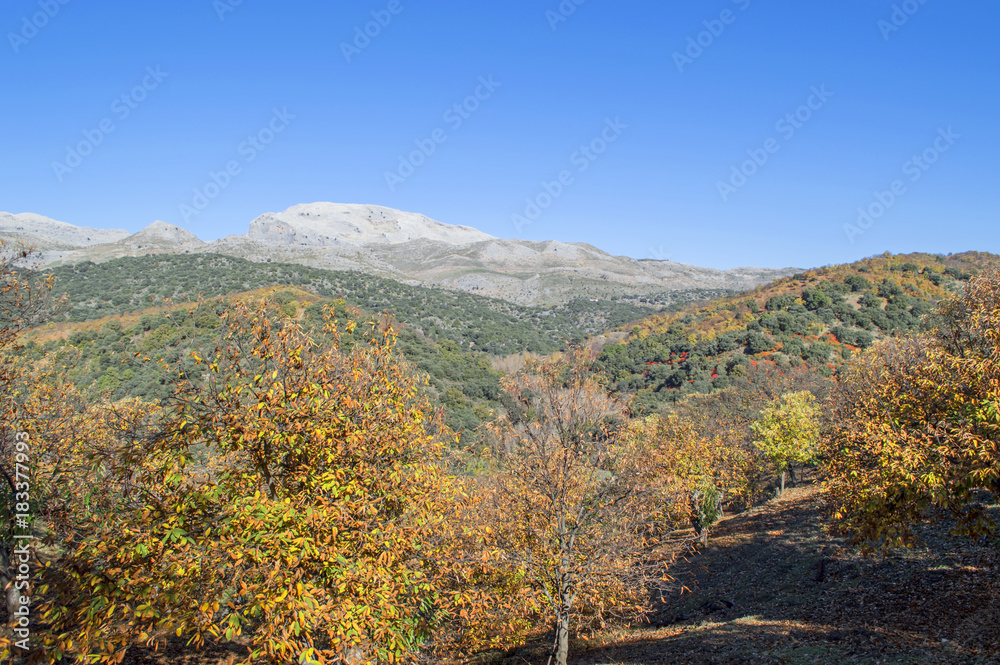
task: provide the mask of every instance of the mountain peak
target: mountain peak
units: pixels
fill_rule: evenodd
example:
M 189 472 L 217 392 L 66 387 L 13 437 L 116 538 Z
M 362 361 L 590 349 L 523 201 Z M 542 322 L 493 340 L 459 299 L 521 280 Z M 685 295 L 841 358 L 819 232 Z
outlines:
M 155 221 L 140 231 L 126 238 L 121 242 L 126 246 L 138 249 L 158 249 L 164 247 L 175 247 L 181 249 L 189 249 L 200 247 L 205 244 L 193 234 L 178 226 L 160 221 Z
M 280 213 L 266 213 L 252 221 L 247 235 L 254 241 L 284 245 L 326 246 L 343 245 L 389 245 L 424 239 L 455 245 L 466 245 L 494 239 L 494 237 L 470 227 L 445 224 L 422 215 L 374 205 L 317 202 L 295 205 Z

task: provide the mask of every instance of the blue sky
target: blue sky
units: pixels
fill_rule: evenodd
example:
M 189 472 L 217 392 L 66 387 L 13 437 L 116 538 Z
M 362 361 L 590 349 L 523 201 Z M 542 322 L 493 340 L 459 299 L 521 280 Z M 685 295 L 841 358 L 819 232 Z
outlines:
M 252 0 L 105 1 L 6 0 L 0 13 L 0 120 L 0 210 L 41 214 L 79 225 L 137 230 L 157 219 L 180 224 L 207 240 L 245 231 L 254 216 L 304 202 L 327 201 L 379 204 L 422 213 L 446 223 L 471 225 L 497 236 L 587 242 L 613 253 L 726 268 L 743 265 L 809 267 L 854 260 L 882 252 L 1000 250 L 1000 44 L 995 35 L 1000 5 L 992 0 L 889 0 L 539 1 L 365 0 L 332 3 Z

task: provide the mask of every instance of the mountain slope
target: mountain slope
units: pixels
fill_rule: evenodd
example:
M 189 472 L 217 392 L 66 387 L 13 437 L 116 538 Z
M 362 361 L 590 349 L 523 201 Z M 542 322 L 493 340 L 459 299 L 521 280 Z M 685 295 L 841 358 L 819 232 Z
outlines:
M 407 284 L 354 272 L 332 271 L 284 263 L 254 263 L 243 259 L 211 254 L 181 254 L 121 258 L 97 264 L 88 262 L 46 270 L 54 277 L 54 293 L 66 296 L 71 306 L 65 320 L 84 321 L 140 310 L 167 299 L 186 302 L 267 287 L 296 286 L 328 298 L 341 298 L 348 304 L 376 314 L 388 309 L 400 320 L 434 340 L 452 339 L 466 348 L 502 355 L 526 351 L 547 352 L 561 348 L 570 340 L 576 341 L 642 318 L 666 306 L 704 300 L 724 294 L 722 290 L 675 290 L 653 306 L 621 301 L 577 299 L 556 306 L 525 306 L 473 294 Z
M 211 348 L 216 341 L 220 313 L 236 301 L 270 299 L 281 311 L 275 315 L 291 317 L 307 329 L 322 330 L 324 310 L 332 309 L 342 328 L 348 317 L 363 322 L 381 320 L 379 312 L 350 312 L 344 301 L 319 296 L 293 286 L 236 293 L 194 305 L 187 303 L 161 304 L 141 310 L 82 322 L 52 322 L 25 333 L 25 346 L 17 351 L 28 362 L 41 362 L 46 356 L 65 367 L 65 377 L 86 393 L 102 393 L 115 400 L 133 396 L 160 403 L 173 394 L 173 387 L 156 364 L 141 360 L 144 355 L 179 366 L 192 381 L 203 377 L 206 367 L 194 361 L 190 354 L 198 348 Z M 418 373 L 427 375 L 426 393 L 443 413 L 446 422 L 467 444 L 478 440 L 475 431 L 483 421 L 492 417 L 499 404 L 501 374 L 492 368 L 490 359 L 443 334 L 432 340 L 417 327 L 397 324 L 399 334 L 396 350 L 411 363 Z M 343 340 L 356 344 L 372 334 L 372 328 L 361 324 L 351 333 L 344 332 Z
M 1000 551 L 990 542 L 956 544 L 944 525 L 922 529 L 923 542 L 916 548 L 895 552 L 887 559 L 865 557 L 829 531 L 824 522 L 826 508 L 819 483 L 813 478 L 763 506 L 727 517 L 713 527 L 709 546 L 673 566 L 669 572 L 683 587 L 655 606 L 648 625 L 639 624 L 592 636 L 582 644 L 573 662 L 583 665 L 765 664 L 808 665 L 817 663 L 851 665 L 1000 663 L 1000 643 L 996 635 L 1000 606 L 996 570 L 1000 563 Z M 502 662 L 506 665 L 531 662 L 544 663 L 544 657 L 529 661 L 525 652 Z M 1000 506 L 991 505 L 988 512 L 999 515 Z
M 129 235 L 127 231 L 119 229 L 109 230 L 78 227 L 43 216 L 32 213 L 15 214 L 0 212 L 0 239 L 8 241 L 20 241 L 29 244 L 39 251 L 71 250 L 120 241 Z
M 100 243 L 83 244 L 79 238 L 94 237 L 83 232 L 72 234 L 60 229 L 57 241 L 38 230 L 36 246 L 44 250 L 44 264 L 52 266 L 158 254 L 213 253 L 260 262 L 281 262 L 334 270 L 352 270 L 414 284 L 432 285 L 494 297 L 525 305 L 563 304 L 575 298 L 604 299 L 626 295 L 647 296 L 678 289 L 713 289 L 744 290 L 796 271 L 792 268 L 779 270 L 749 268 L 721 271 L 665 261 L 641 260 L 611 255 L 585 243 L 539 242 L 499 239 L 466 226 L 447 225 L 420 215 L 372 205 L 313 203 L 294 206 L 280 213 L 265 213 L 251 222 L 247 233 L 204 243 L 182 229 L 158 222 L 132 237 L 123 232 L 109 232 Z M 6 231 L 0 224 L 0 238 Z
M 634 395 L 640 408 L 652 409 L 693 392 L 707 392 L 727 387 L 731 379 L 762 363 L 783 370 L 803 368 L 828 376 L 855 353 L 881 337 L 904 334 L 920 327 L 937 302 L 965 287 L 963 283 L 984 266 L 1000 264 L 1000 256 L 975 252 L 947 256 L 921 254 L 876 256 L 856 263 L 811 270 L 772 282 L 751 292 L 733 295 L 653 316 L 623 328 L 624 342 L 605 346 L 595 365 L 618 392 Z

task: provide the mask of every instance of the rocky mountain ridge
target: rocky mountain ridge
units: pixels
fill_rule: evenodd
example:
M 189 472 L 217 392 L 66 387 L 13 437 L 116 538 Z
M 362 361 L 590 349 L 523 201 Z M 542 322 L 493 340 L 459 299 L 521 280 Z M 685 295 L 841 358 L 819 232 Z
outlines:
M 0 213 L 0 239 L 27 242 L 41 252 L 44 266 L 106 261 L 119 257 L 155 254 L 216 253 L 260 262 L 277 261 L 335 270 L 354 270 L 414 284 L 432 285 L 504 299 L 521 304 L 550 304 L 584 296 L 596 299 L 628 295 L 638 296 L 679 289 L 718 289 L 745 290 L 798 271 L 794 268 L 780 269 L 741 268 L 725 271 L 666 261 L 613 256 L 585 243 L 541 242 L 497 238 L 470 227 L 445 224 L 421 215 L 373 205 L 314 203 L 297 205 L 279 213 L 266 213 L 251 221 L 248 232 L 206 243 L 179 226 L 157 221 L 131 236 L 125 230 L 101 230 L 78 227 L 37 215 Z

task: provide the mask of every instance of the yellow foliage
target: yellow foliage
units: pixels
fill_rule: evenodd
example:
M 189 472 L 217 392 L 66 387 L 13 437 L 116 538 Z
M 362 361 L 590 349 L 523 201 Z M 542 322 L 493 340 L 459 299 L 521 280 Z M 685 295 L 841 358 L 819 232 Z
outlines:
M 931 507 L 958 518 L 957 532 L 976 536 L 996 530 L 974 499 L 976 490 L 1000 490 L 1000 272 L 991 270 L 974 279 L 964 294 L 941 307 L 942 325 L 931 335 L 880 344 L 859 358 L 845 377 L 838 395 L 832 435 L 825 448 L 829 479 L 827 490 L 840 528 L 852 534 L 856 540 L 871 546 L 909 545 L 914 542 L 913 524 L 929 517 Z
M 372 330 L 370 337 L 346 350 L 331 320 L 327 332 L 331 341 L 321 345 L 268 306 L 238 303 L 227 316 L 224 339 L 202 362 L 210 368 L 202 385 L 180 382 L 171 409 L 160 418 L 152 435 L 136 437 L 105 421 L 92 424 L 115 444 L 110 480 L 129 487 L 111 493 L 116 501 L 71 546 L 62 563 L 46 570 L 40 592 L 48 595 L 40 614 L 51 627 L 41 638 L 49 654 L 85 655 L 99 662 L 114 663 L 137 639 L 160 645 L 166 631 L 185 637 L 194 646 L 244 635 L 251 649 L 250 661 L 297 662 L 302 654 L 328 662 L 353 649 L 371 662 L 407 662 L 437 621 L 441 570 L 434 562 L 441 550 L 443 511 L 455 492 L 441 466 L 442 440 L 410 372 L 394 353 L 392 329 Z

